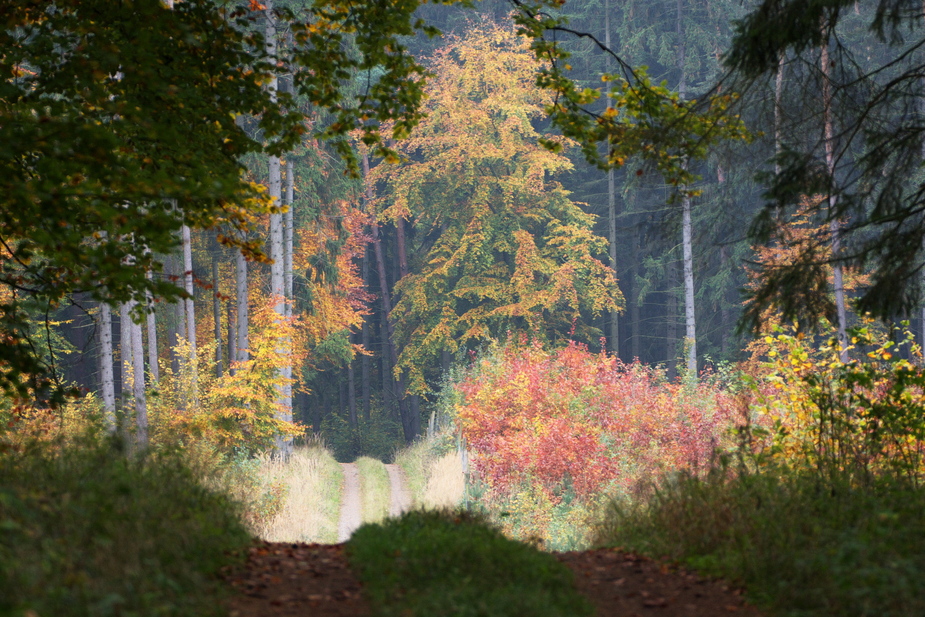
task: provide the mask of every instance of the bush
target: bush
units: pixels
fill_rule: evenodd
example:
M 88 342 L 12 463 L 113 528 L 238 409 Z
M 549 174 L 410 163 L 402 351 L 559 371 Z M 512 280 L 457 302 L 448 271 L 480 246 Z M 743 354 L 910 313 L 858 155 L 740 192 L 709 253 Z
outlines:
M 133 461 L 111 447 L 91 441 L 54 450 L 48 445 L 0 454 L 0 614 L 106 617 L 110 615 L 209 615 L 222 613 L 215 596 L 221 589 L 215 574 L 234 559 L 228 553 L 245 548 L 250 540 L 230 499 L 204 488 L 179 457 L 167 454 Z
M 899 617 L 925 614 L 925 511 L 925 492 L 906 483 L 900 484 L 882 478 L 877 484 L 857 485 L 846 476 L 822 478 L 816 474 L 768 468 L 759 474 L 729 475 L 718 469 L 704 479 L 687 477 L 661 487 L 648 501 L 637 505 L 614 503 L 598 532 L 596 542 L 682 561 L 709 574 L 729 578 L 746 585 L 752 600 L 781 614 L 850 617 Z
M 482 483 L 481 502 L 507 532 L 521 538 L 540 538 L 557 549 L 573 549 L 582 545 L 582 524 L 596 508 L 601 494 L 633 495 L 637 486 L 664 472 L 707 467 L 715 449 L 729 445 L 727 436 L 737 416 L 733 398 L 711 378 L 689 383 L 669 383 L 663 370 L 635 364 L 626 365 L 605 354 L 592 354 L 584 346 L 573 343 L 552 352 L 537 346 L 518 346 L 509 344 L 483 355 L 450 387 L 447 395 L 455 401 L 456 420 L 471 452 L 471 462 L 477 482 Z
M 507 538 L 480 518 L 471 514 L 427 511 L 412 511 L 399 518 L 387 520 L 380 525 L 365 525 L 356 531 L 347 545 L 348 556 L 353 567 L 358 572 L 377 615 L 411 617 L 501 617 L 529 615 L 533 617 L 576 617 L 593 614 L 590 605 L 573 587 L 571 572 L 553 556 Z

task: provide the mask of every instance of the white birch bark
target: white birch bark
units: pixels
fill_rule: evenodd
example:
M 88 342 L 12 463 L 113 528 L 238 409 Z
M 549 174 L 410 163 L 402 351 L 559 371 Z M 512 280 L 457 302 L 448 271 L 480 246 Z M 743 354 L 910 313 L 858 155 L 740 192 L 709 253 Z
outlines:
M 692 378 L 697 376 L 696 322 L 695 309 L 692 239 L 691 198 L 685 195 L 682 206 L 683 210 L 682 232 L 684 272 L 686 332 L 685 344 L 687 355 L 687 368 L 688 376 Z
M 697 378 L 696 319 L 696 313 L 694 289 L 692 236 L 692 198 L 686 194 L 682 197 L 682 230 L 683 272 L 685 295 L 685 321 L 686 325 L 685 340 L 685 347 L 687 355 L 686 364 L 688 376 L 692 378 Z M 680 71 L 679 88 L 679 96 L 681 100 L 686 100 L 686 49 L 684 41 L 684 31 L 682 21 L 683 9 L 682 0 L 677 1 L 678 67 Z
M 148 311 L 146 315 L 146 324 L 148 347 L 148 369 L 152 382 L 156 384 L 159 380 L 159 369 L 158 356 L 157 337 L 156 314 L 154 311 L 151 297 L 149 292 L 148 297 Z
M 181 227 L 184 276 L 183 274 L 184 289 L 189 296 L 184 302 L 185 313 L 186 337 L 189 348 L 189 356 L 186 360 L 188 364 L 191 382 L 190 386 L 192 390 L 189 394 L 194 404 L 198 397 L 197 386 L 198 378 L 196 328 L 194 296 L 194 285 L 190 229 L 186 224 Z
M 116 430 L 115 413 L 115 397 L 113 367 L 113 350 L 111 306 L 101 301 L 99 308 L 100 354 L 101 391 L 100 393 L 103 405 L 105 428 L 111 433 Z

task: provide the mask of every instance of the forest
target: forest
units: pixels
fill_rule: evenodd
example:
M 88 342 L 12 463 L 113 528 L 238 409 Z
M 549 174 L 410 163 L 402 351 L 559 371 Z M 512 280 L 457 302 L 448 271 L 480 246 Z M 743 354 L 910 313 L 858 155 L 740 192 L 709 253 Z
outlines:
M 0 0 L 0 473 L 0 554 L 0 563 L 29 554 L 29 477 L 39 463 L 85 456 L 123 460 L 106 483 L 157 487 L 161 473 L 196 476 L 166 500 L 207 501 L 244 537 L 263 536 L 297 490 L 270 472 L 315 451 L 340 464 L 401 466 L 418 507 L 442 457 L 458 458 L 465 496 L 439 505 L 462 508 L 507 536 L 556 552 L 612 545 L 675 560 L 744 585 L 767 614 L 914 615 L 925 609 L 925 535 L 925 358 L 925 4 L 910 0 L 395 0 L 51 0 L 47 2 Z M 10 588 L 47 585 L 44 578 L 0 566 Z M 0 612 L 33 616 L 31 600 L 0 600 Z M 822 568 L 825 581 L 799 593 L 800 581 Z M 334 542 L 324 534 L 291 540 Z

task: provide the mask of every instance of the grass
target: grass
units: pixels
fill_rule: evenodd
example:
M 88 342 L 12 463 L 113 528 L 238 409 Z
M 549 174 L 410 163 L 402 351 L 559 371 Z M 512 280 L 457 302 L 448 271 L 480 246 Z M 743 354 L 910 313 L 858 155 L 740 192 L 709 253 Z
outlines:
M 319 445 L 297 447 L 288 461 L 283 462 L 264 457 L 260 461 L 260 474 L 265 478 L 264 483 L 269 484 L 280 482 L 284 485 L 285 495 L 279 512 L 256 529 L 257 533 L 262 539 L 273 542 L 311 542 L 334 543 L 337 539 L 343 477 L 342 469 L 328 450 Z
M 66 447 L 38 446 L 19 452 L 0 452 L 0 614 L 74 616 L 160 615 L 195 616 L 222 614 L 217 597 L 223 592 L 216 575 L 220 568 L 237 560 L 230 553 L 244 549 L 251 540 L 239 517 L 238 508 L 226 497 L 203 487 L 198 478 L 178 456 L 163 453 L 143 459 L 131 459 L 110 446 L 90 441 Z
M 683 478 L 659 490 L 646 502 L 635 507 L 615 503 L 598 532 L 598 542 L 680 560 L 710 574 L 724 576 L 745 584 L 753 600 L 781 616 L 891 617 L 925 615 L 925 490 L 885 478 L 869 485 L 816 474 L 780 471 L 734 476 L 718 470 L 704 479 Z
M 361 510 L 361 520 L 365 523 L 375 523 L 383 520 L 388 516 L 390 503 L 391 491 L 390 482 L 387 470 L 381 461 L 367 457 L 360 457 L 356 462 L 359 471 Z
M 590 605 L 573 587 L 571 572 L 551 555 L 543 553 L 528 545 L 508 539 L 481 519 L 470 514 L 430 511 L 412 511 L 399 518 L 389 519 L 380 525 L 365 525 L 355 532 L 347 546 L 349 559 L 363 582 L 375 614 L 380 617 L 501 617 L 529 615 L 533 617 L 579 617 L 593 614 Z
M 439 438 L 436 442 L 421 440 L 396 454 L 395 462 L 402 468 L 415 507 L 430 509 L 452 508 L 460 504 L 464 496 L 465 479 L 458 453 L 454 450 L 441 453 L 446 448 Z

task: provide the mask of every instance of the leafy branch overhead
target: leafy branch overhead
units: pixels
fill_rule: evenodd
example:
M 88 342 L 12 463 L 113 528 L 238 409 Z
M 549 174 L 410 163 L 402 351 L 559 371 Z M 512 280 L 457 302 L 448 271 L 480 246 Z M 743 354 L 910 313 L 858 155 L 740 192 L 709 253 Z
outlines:
M 601 169 L 620 168 L 631 158 L 639 157 L 653 165 L 680 194 L 695 195 L 697 191 L 690 187 L 698 179 L 689 162 L 706 158 L 711 147 L 721 140 L 749 140 L 750 136 L 740 118 L 731 109 L 737 97 L 733 94 L 714 91 L 702 100 L 685 100 L 663 82 L 657 85 L 652 83 L 644 67 L 632 67 L 592 35 L 568 28 L 568 19 L 553 13 L 565 3 L 561 0 L 522 1 L 511 0 L 517 9 L 513 17 L 520 35 L 531 40 L 531 49 L 542 64 L 537 77 L 537 85 L 554 93 L 554 101 L 546 106 L 546 111 L 555 126 L 566 136 L 579 144 L 586 159 Z M 569 54 L 558 35 L 570 35 L 589 39 L 604 53 L 613 57 L 621 68 L 621 72 L 601 74 L 602 88 L 584 87 L 570 76 Z M 545 138 L 542 144 L 557 152 L 562 144 Z

